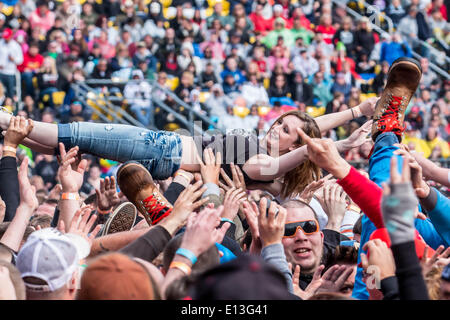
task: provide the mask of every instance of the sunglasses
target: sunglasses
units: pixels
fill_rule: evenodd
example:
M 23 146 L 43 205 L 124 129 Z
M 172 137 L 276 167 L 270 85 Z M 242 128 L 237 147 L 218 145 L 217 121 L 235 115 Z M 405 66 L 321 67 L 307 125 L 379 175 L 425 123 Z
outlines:
M 315 233 L 319 231 L 319 225 L 317 221 L 315 220 L 304 220 L 302 221 L 298 221 L 286 223 L 285 226 L 284 238 L 290 238 L 295 236 L 298 231 L 299 228 L 301 228 L 305 235 L 309 235 Z

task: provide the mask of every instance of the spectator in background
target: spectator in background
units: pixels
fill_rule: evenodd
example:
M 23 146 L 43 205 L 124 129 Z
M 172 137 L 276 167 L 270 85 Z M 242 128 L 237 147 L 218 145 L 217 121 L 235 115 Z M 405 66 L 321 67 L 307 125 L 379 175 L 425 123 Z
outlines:
M 65 112 L 61 113 L 60 120 L 61 123 L 79 122 L 86 121 L 89 119 L 89 115 L 84 108 L 81 102 L 79 101 L 73 101 L 70 105 L 69 110 Z
M 402 18 L 407 14 L 402 5 L 400 0 L 392 0 L 392 1 L 389 5 L 386 10 L 386 14 L 391 18 L 395 28 L 396 27 L 397 27 Z
M 422 70 L 422 76 L 420 86 L 422 90 L 425 88 L 430 87 L 432 82 L 437 79 L 437 77 L 436 73 L 429 68 L 429 60 L 426 58 L 422 58 L 420 59 L 420 63 Z
M 106 59 L 102 58 L 100 59 L 99 59 L 97 64 L 94 69 L 90 77 L 90 78 L 95 79 L 111 79 L 111 69 L 110 65 Z
M 313 92 L 314 96 L 317 100 L 315 104 L 319 106 L 326 106 L 333 98 L 333 96 L 331 92 L 330 93 L 330 88 L 332 84 L 326 84 L 324 80 L 324 77 L 322 72 L 318 72 L 314 75 L 313 88 Z
M 307 106 L 313 105 L 313 91 L 311 86 L 307 83 L 304 80 L 301 72 L 295 71 L 293 81 L 291 87 L 292 98 L 299 109 L 303 110 Z
M 423 114 L 418 106 L 413 106 L 408 114 L 406 115 L 405 120 L 406 121 L 411 125 L 413 131 L 414 130 L 420 130 L 423 128 L 424 124 L 423 118 Z
M 365 54 L 369 55 L 372 51 L 374 47 L 376 42 L 375 35 L 372 30 L 371 26 L 367 17 L 362 17 L 358 23 L 358 27 L 354 34 L 354 44 L 357 58 L 362 54 Z
M 50 57 L 46 57 L 43 62 L 42 66 L 37 74 L 37 78 L 38 86 L 40 90 L 39 100 L 43 102 L 46 105 L 53 109 L 54 108 L 53 97 L 53 93 L 58 91 L 58 85 L 59 75 L 57 71 L 56 64 L 54 59 Z M 47 99 L 44 98 L 47 97 Z
M 320 17 L 320 22 L 318 26 L 316 27 L 315 32 L 323 34 L 323 41 L 327 44 L 332 44 L 332 40 L 336 32 L 336 30 L 332 25 L 332 19 L 331 15 L 327 14 L 325 14 Z
M 382 44 L 381 48 L 380 61 L 387 61 L 390 66 L 393 61 L 401 57 L 412 57 L 411 49 L 407 42 L 402 40 L 402 35 L 397 31 L 392 37 L 392 41 L 389 43 L 386 42 Z
M 333 95 L 337 92 L 339 92 L 343 93 L 346 101 L 350 98 L 350 94 L 352 87 L 350 83 L 346 83 L 345 81 L 345 77 L 343 73 L 338 73 L 336 76 L 336 80 L 332 87 L 331 86 L 331 91 Z
M 0 81 L 6 89 L 6 97 L 12 98 L 16 96 L 15 74 L 19 65 L 23 64 L 23 56 L 21 48 L 17 42 L 13 38 L 13 30 L 9 28 L 5 28 L 2 33 L 2 39 L 0 42 Z
M 250 74 L 249 77 L 249 81 L 244 83 L 242 87 L 242 96 L 246 101 L 248 106 L 259 103 L 264 104 L 269 104 L 269 99 L 268 95 L 263 85 L 259 80 L 257 74 Z
M 130 106 L 130 110 L 134 113 L 138 121 L 146 127 L 151 127 L 154 125 L 154 121 L 153 112 L 154 112 L 153 105 L 151 101 L 151 97 L 152 89 L 150 85 L 144 78 L 142 71 L 138 70 L 132 70 L 132 81 L 127 83 L 124 89 L 124 96 Z
M 35 97 L 35 92 L 32 80 L 37 73 L 41 67 L 44 59 L 42 55 L 39 52 L 39 47 L 38 43 L 34 42 L 30 44 L 29 51 L 25 53 L 23 62 L 19 67 L 18 65 L 18 70 L 22 73 L 21 75 L 24 81 L 25 85 L 25 94 L 30 96 Z
M 54 12 L 50 11 L 48 5 L 47 1 L 43 0 L 40 0 L 37 4 L 36 10 L 30 14 L 29 19 L 32 28 L 39 28 L 42 34 L 44 34 L 52 28 L 54 24 L 55 20 L 55 16 Z

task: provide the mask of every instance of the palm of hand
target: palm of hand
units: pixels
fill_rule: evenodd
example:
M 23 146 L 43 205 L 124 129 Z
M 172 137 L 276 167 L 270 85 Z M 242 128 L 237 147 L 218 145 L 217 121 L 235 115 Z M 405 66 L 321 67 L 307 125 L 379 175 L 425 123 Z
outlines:
M 60 176 L 61 183 L 63 190 L 70 190 L 74 192 L 78 192 L 82 185 L 84 177 L 84 174 L 78 172 L 73 170 L 69 167 L 65 169 L 61 167 L 60 168 L 58 174 L 59 178 Z

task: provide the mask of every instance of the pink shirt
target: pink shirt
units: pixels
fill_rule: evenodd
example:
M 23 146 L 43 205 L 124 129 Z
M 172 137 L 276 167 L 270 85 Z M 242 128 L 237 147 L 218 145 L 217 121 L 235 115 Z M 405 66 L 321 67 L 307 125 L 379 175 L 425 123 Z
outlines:
M 55 14 L 51 11 L 47 11 L 46 15 L 42 18 L 39 14 L 39 8 L 30 14 L 29 21 L 31 25 L 32 29 L 37 27 L 46 32 L 50 30 L 53 27 L 55 18 Z

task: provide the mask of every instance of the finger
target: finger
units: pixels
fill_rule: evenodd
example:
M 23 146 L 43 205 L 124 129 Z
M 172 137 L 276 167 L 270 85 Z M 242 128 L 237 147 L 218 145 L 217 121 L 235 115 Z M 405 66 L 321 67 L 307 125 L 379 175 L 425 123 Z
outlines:
M 221 174 L 223 178 L 228 185 L 229 186 L 234 186 L 233 182 L 232 181 L 229 177 L 222 168 L 221 170 Z
M 112 190 L 116 190 L 116 180 L 114 176 L 111 176 L 110 179 L 110 189 Z
M 81 160 L 78 166 L 77 171 L 78 173 L 82 174 L 86 171 L 87 165 L 87 161 L 88 160 L 85 159 Z
M 211 163 L 210 155 L 209 150 L 210 150 L 209 148 L 205 148 L 203 155 L 205 165 L 207 165 Z
M 201 206 L 205 203 L 210 200 L 209 197 L 206 197 L 202 199 L 194 203 L 193 202 L 192 208 L 193 206 L 193 210 L 195 210 Z
M 96 237 L 100 230 L 102 226 L 101 224 L 98 224 L 94 229 L 91 233 L 90 231 L 88 238 L 91 240 L 92 240 Z
M 368 259 L 366 255 L 367 254 L 361 253 L 361 261 L 362 267 L 364 270 L 368 270 L 367 269 L 369 265 Z
M 19 128 L 22 128 L 20 129 L 25 128 L 26 130 L 26 119 L 24 117 L 20 116 L 19 119 Z
M 241 187 L 245 189 L 245 181 L 244 176 L 239 166 L 236 166 L 236 170 L 239 178 L 239 180 L 241 183 Z
M 316 144 L 312 139 L 312 138 L 307 135 L 301 128 L 297 128 L 297 132 L 299 135 L 303 143 L 308 145 L 308 147 L 310 147 L 314 150 L 316 150 L 318 148 Z
M 396 156 L 392 156 L 394 157 L 391 157 L 391 163 L 390 170 L 391 184 L 395 184 L 400 183 L 401 179 L 400 175 L 398 173 L 397 161 L 397 157 Z
M 191 201 L 193 201 L 199 198 L 207 189 L 206 185 L 205 187 L 204 185 L 202 188 L 195 192 L 194 192 L 190 198 L 191 198 Z
M 78 227 L 79 229 L 84 230 L 85 227 L 90 216 L 91 210 L 91 208 L 87 206 L 82 208 L 82 218 L 80 223 Z
M 83 230 L 84 233 L 87 234 L 88 234 L 98 217 L 97 214 L 92 214 L 89 219 L 86 225 Z M 88 216 L 91 214 L 87 213 L 85 214 Z
M 216 167 L 220 167 L 222 164 L 222 157 L 221 152 L 216 152 Z
M 65 233 L 65 228 L 64 221 L 61 219 L 58 224 L 57 230 L 58 229 L 61 233 Z
M 420 260 L 423 262 L 426 262 L 427 261 L 428 245 L 426 245 L 423 252 L 423 255 Z
M 315 272 L 314 272 L 312 281 L 317 280 L 319 280 L 322 276 L 322 271 L 323 271 L 325 267 L 324 265 L 320 265 Z
M 334 276 L 333 275 L 339 267 L 338 265 L 334 265 L 328 269 L 324 274 L 322 277 L 323 280 L 332 280 L 330 279 Z
M 421 220 L 427 220 L 426 214 L 425 216 L 424 214 L 420 212 L 418 213 L 416 218 L 417 218 Z
M 37 225 L 35 230 L 37 231 L 42 229 L 40 225 Z
M 440 257 L 440 258 L 445 259 L 449 257 L 450 255 L 450 247 L 448 247 Z
M 204 161 L 203 163 L 202 159 L 198 153 L 196 156 L 197 158 L 198 163 L 199 161 L 200 166 L 205 166 Z
M 66 153 L 65 148 L 63 143 L 59 143 L 59 148 L 61 159 L 63 159 L 65 157 Z
M 83 209 L 78 209 L 75 213 L 72 219 L 69 227 L 69 231 L 74 230 L 72 229 L 77 229 L 79 224 L 79 220 Z
M 32 119 L 28 119 L 27 135 L 28 136 L 32 131 L 34 127 L 34 121 Z
M 232 163 L 231 162 L 230 166 L 232 174 L 232 177 L 233 181 L 237 188 L 241 187 L 240 186 L 239 184 L 240 182 L 235 168 L 236 166 Z
M 29 158 L 26 156 L 25 156 L 19 168 L 19 174 L 18 172 L 19 182 L 22 183 L 26 182 L 26 179 L 28 179 L 28 168 Z
M 348 278 L 349 278 L 353 271 L 352 267 L 344 266 L 345 268 L 342 273 L 337 279 L 336 282 L 335 282 L 338 287 L 342 287 L 342 286 Z
M 431 262 L 434 263 L 438 259 L 440 254 L 444 251 L 444 246 L 442 245 L 440 245 L 436 250 L 432 257 L 431 258 Z
M 384 182 L 382 183 L 381 183 L 383 191 L 383 195 L 387 196 L 390 195 L 390 189 L 389 185 L 385 182 Z
M 230 187 L 226 185 L 219 181 L 219 187 L 225 189 L 223 190 L 227 191 L 231 188 Z
M 403 158 L 402 171 L 402 176 L 401 174 L 402 179 L 401 181 L 405 183 L 410 182 L 411 180 L 411 173 L 409 163 L 409 159 L 406 157 Z
M 298 265 L 296 265 L 294 269 L 293 278 L 292 278 L 294 286 L 299 286 L 300 269 L 300 266 Z
M 15 117 L 14 120 L 14 129 L 17 130 L 20 128 L 20 117 Z
M 106 178 L 104 179 L 100 179 L 100 193 L 105 193 L 105 184 Z

